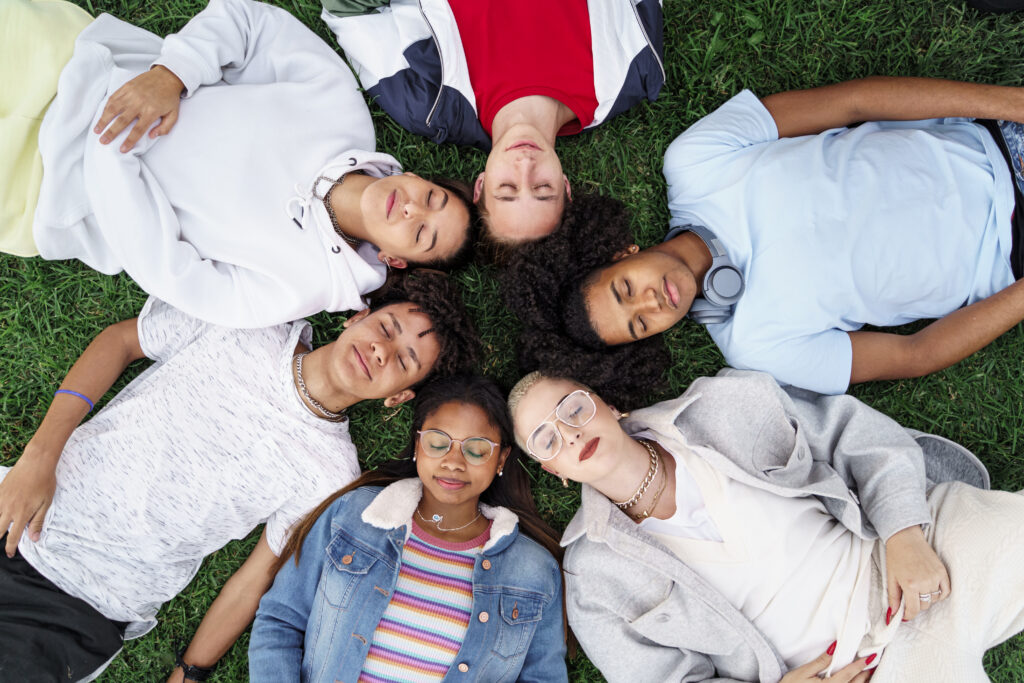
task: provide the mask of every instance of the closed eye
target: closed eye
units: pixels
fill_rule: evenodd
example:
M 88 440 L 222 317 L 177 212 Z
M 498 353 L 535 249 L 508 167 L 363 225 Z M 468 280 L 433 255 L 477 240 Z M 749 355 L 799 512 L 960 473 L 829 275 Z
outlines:
M 419 244 L 421 236 L 425 228 L 425 224 L 420 224 L 415 237 L 415 244 Z

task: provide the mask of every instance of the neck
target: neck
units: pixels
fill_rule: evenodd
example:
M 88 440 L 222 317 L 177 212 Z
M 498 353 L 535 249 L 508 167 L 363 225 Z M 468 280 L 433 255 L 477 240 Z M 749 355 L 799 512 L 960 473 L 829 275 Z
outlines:
M 694 233 L 687 231 L 675 237 L 652 248 L 658 250 L 663 251 L 672 255 L 685 263 L 688 268 L 693 272 L 699 286 L 710 268 L 712 261 L 711 252 L 701 238 Z
M 501 108 L 494 117 L 492 124 L 492 142 L 498 142 L 514 125 L 525 124 L 536 129 L 545 142 L 553 146 L 558 132 L 563 126 L 576 118 L 572 110 L 558 100 L 545 96 L 535 95 L 516 99 Z
M 347 236 L 359 240 L 373 242 L 362 216 L 361 201 L 362 195 L 366 188 L 378 179 L 362 173 L 350 172 L 344 178 L 344 182 L 336 185 L 330 194 L 330 203 L 338 222 L 339 226 Z
M 303 358 L 302 367 L 302 377 L 309 394 L 327 409 L 333 412 L 339 412 L 348 408 L 357 403 L 360 399 L 351 395 L 332 378 L 329 369 L 330 355 L 334 345 L 333 343 L 310 352 Z
M 470 540 L 481 534 L 488 521 L 480 514 L 478 497 L 456 504 L 447 504 L 439 501 L 431 495 L 428 489 L 424 486 L 424 492 L 417 509 L 417 523 L 431 534 L 455 542 Z M 431 520 L 434 515 L 439 515 L 442 519 L 437 524 Z
M 592 483 L 593 487 L 612 501 L 627 501 L 634 495 L 648 474 L 651 460 L 649 451 L 638 441 L 628 437 L 628 442 L 622 450 L 621 463 L 599 481 Z M 629 515 L 633 515 L 649 508 L 663 482 L 664 488 L 654 508 L 649 511 L 651 516 L 665 519 L 675 513 L 675 460 L 655 442 L 655 450 L 661 458 L 657 474 L 650 483 L 646 492 L 635 505 L 624 511 Z

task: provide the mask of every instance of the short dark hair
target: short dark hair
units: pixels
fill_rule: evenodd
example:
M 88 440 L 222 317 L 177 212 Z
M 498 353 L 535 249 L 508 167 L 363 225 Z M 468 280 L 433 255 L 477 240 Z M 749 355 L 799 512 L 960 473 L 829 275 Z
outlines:
M 471 371 L 478 363 L 480 356 L 480 341 L 465 307 L 458 286 L 443 272 L 427 269 L 413 269 L 391 278 L 385 287 L 375 293 L 370 308 L 374 311 L 393 304 L 409 302 L 431 319 L 432 332 L 437 335 L 440 346 L 439 356 L 427 378 L 434 376 L 447 376 Z
M 577 197 L 568 207 L 559 228 L 546 238 L 518 247 L 500 277 L 504 301 L 523 324 L 518 347 L 518 363 L 524 372 L 538 370 L 570 376 L 592 387 L 610 402 L 623 409 L 642 405 L 649 394 L 663 384 L 663 373 L 671 361 L 659 334 L 629 344 L 610 347 L 599 338 L 590 321 L 582 293 L 595 271 L 611 263 L 615 254 L 633 243 L 627 210 L 620 201 L 594 194 Z
M 469 185 L 459 180 L 446 177 L 426 177 L 425 179 L 445 189 L 455 198 L 464 204 L 468 213 L 468 222 L 464 240 L 454 254 L 445 258 L 439 258 L 427 261 L 413 262 L 408 263 L 410 268 L 423 267 L 449 271 L 457 270 L 465 266 L 472 260 L 479 237 L 480 229 L 480 220 L 476 206 L 472 200 L 472 191 Z

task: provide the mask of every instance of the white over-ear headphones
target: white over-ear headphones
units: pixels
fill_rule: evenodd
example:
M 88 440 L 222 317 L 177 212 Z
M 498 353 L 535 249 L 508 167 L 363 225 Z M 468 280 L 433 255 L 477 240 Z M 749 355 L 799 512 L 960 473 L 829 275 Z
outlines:
M 728 321 L 732 314 L 732 307 L 739 299 L 743 293 L 745 285 L 742 273 L 732 262 L 719 239 L 706 227 L 694 225 L 685 225 L 672 228 L 664 240 L 667 241 L 686 231 L 692 232 L 702 240 L 709 250 L 712 257 L 712 263 L 702 282 L 702 297 L 694 300 L 687 315 L 696 322 L 706 325 Z

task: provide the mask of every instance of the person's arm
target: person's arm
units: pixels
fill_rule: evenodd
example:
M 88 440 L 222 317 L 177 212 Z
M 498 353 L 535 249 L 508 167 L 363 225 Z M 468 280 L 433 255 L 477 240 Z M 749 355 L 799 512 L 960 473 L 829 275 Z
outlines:
M 216 664 L 253 620 L 262 597 L 274 580 L 273 568 L 277 558 L 269 546 L 265 530 L 254 549 L 245 562 L 227 581 L 203 618 L 183 656 L 183 660 L 187 665 L 207 668 Z M 176 667 L 168 679 L 168 683 L 180 683 L 184 681 L 182 668 Z
M 863 121 L 888 120 L 913 120 L 946 117 L 967 117 L 1024 121 L 1024 88 L 988 85 L 927 78 L 874 76 L 816 88 L 777 93 L 761 99 L 777 124 L 779 138 L 809 135 Z
M 56 485 L 55 470 L 65 445 L 74 430 L 90 410 L 89 404 L 78 396 L 61 393 L 56 394 L 43 420 L 17 462 L 0 483 L 0 535 L 10 527 L 6 542 L 6 555 L 12 556 L 27 525 L 32 541 L 38 540 L 45 516 L 53 497 Z M 139 342 L 137 319 L 133 318 L 107 327 L 92 341 L 69 371 L 59 388 L 87 396 L 93 403 L 100 400 L 131 362 L 145 357 Z
M 324 550 L 330 544 L 332 536 L 331 521 L 338 507 L 345 504 L 343 496 L 322 514 L 310 530 L 303 543 L 298 565 L 293 557 L 288 558 L 279 570 L 270 589 L 261 600 L 251 632 L 249 650 L 249 671 L 251 683 L 299 683 L 304 651 L 304 639 L 308 621 L 313 609 L 326 556 Z
M 951 366 L 984 347 L 1024 319 L 1024 280 L 1020 280 L 987 298 L 955 311 L 915 333 L 908 335 L 867 331 L 848 332 L 852 348 L 851 383 L 882 379 L 895 379 L 923 376 Z
M 179 97 L 190 97 L 199 87 L 225 80 L 232 82 L 244 69 L 246 83 L 278 81 L 307 81 L 325 76 L 333 69 L 341 71 L 347 68 L 325 43 L 285 10 L 252 0 L 212 0 L 209 5 L 189 21 L 181 31 L 166 38 L 158 58 L 151 69 L 127 82 L 110 97 L 94 130 L 104 145 L 112 141 L 136 121 L 120 148 L 121 153 L 131 150 L 148 129 L 151 138 L 169 133 L 178 118 Z M 343 78 L 352 80 L 346 72 Z

